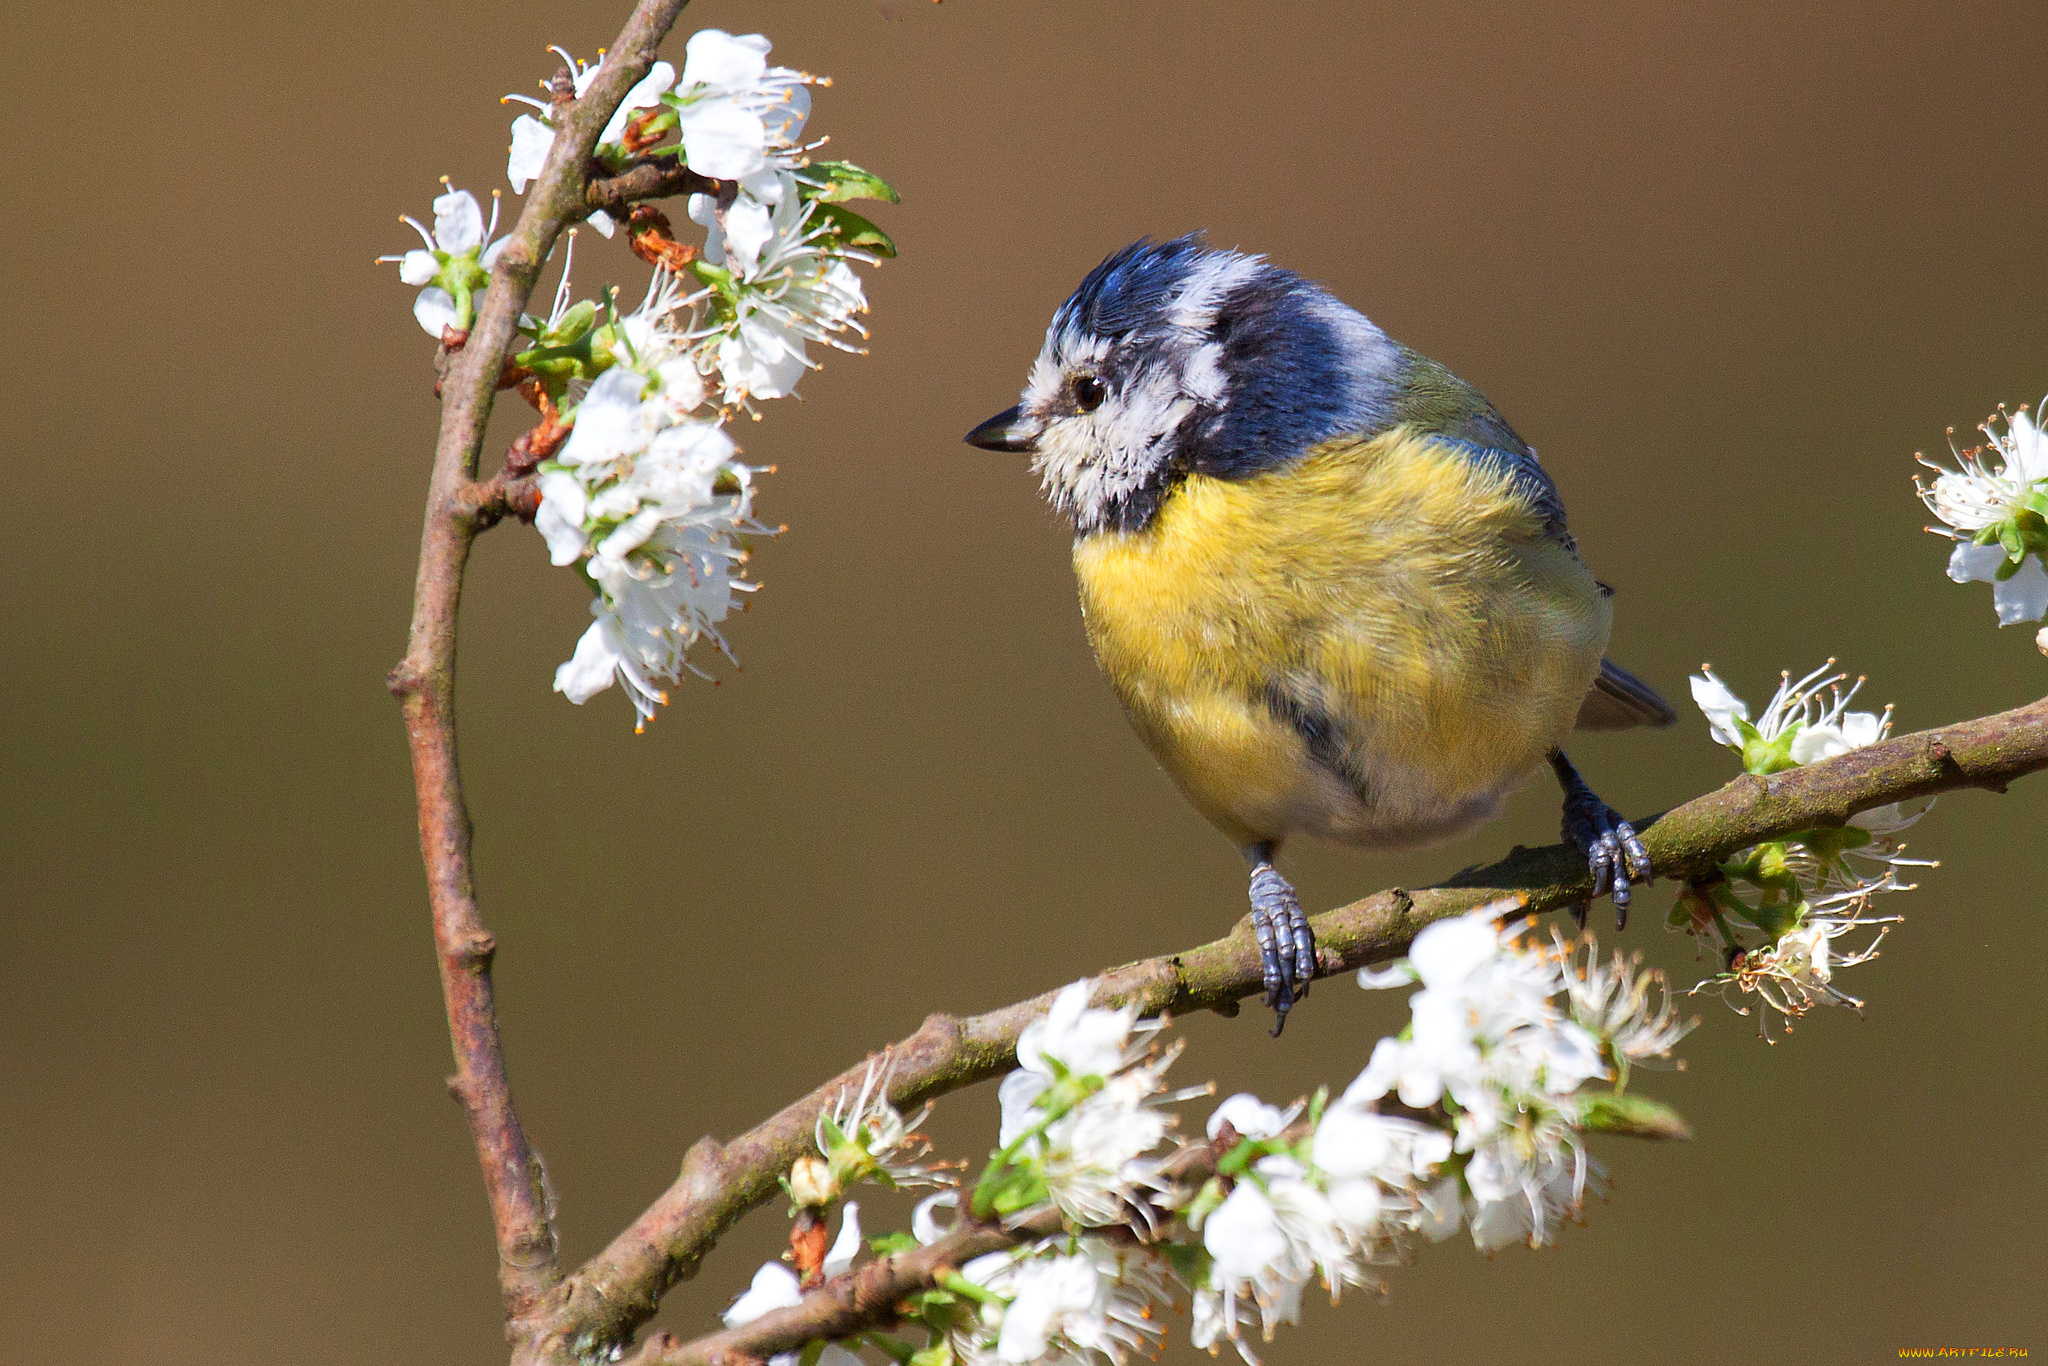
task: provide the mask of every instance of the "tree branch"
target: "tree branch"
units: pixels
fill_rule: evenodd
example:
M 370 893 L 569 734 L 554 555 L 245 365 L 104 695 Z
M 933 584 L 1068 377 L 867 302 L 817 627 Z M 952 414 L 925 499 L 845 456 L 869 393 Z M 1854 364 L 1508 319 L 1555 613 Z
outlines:
M 748 1359 L 763 1360 L 815 1340 L 835 1340 L 897 1321 L 896 1306 L 908 1295 L 935 1285 L 945 1274 L 982 1255 L 1057 1234 L 1065 1227 L 1059 1209 L 1046 1207 L 1011 1225 L 976 1219 L 964 1209 L 966 1193 L 962 1192 L 963 1208 L 953 1230 L 927 1246 L 889 1256 L 831 1280 L 806 1295 L 801 1302 L 730 1329 L 683 1343 L 664 1333 L 653 1336 L 626 1366 L 716 1366 Z M 1226 1124 L 1214 1139 L 1185 1143 L 1163 1166 L 1163 1174 L 1182 1187 L 1195 1187 L 1215 1174 L 1219 1162 L 1237 1146 L 1240 1135 Z M 1312 1131 L 1305 1120 L 1278 1136 L 1296 1143 Z M 1171 1211 L 1154 1204 L 1153 1211 L 1161 1224 L 1171 1217 Z M 1103 1229 L 1104 1236 L 1116 1236 L 1119 1230 Z
M 421 842 L 456 1070 L 449 1083 L 469 1119 L 493 1213 L 509 1332 L 517 1342 L 517 1322 L 560 1278 L 543 1177 L 514 1110 L 498 1033 L 490 968 L 495 945 L 476 906 L 471 859 L 471 829 L 457 764 L 454 713 L 456 618 L 467 557 L 475 534 L 492 520 L 489 497 L 478 499 L 475 480 L 482 437 L 521 312 L 561 229 L 584 216 L 585 169 L 599 134 L 628 89 L 643 77 L 686 0 L 641 0 L 584 97 L 557 111 L 555 141 L 494 269 L 474 325 L 446 367 L 440 387 L 443 409 L 427 501 L 408 650 L 387 681 L 402 705 L 416 780 Z
M 1969 786 L 2001 791 L 2013 779 L 2048 767 L 2048 699 L 2011 711 L 1893 739 L 1767 778 L 1747 776 L 1638 826 L 1660 876 L 1684 881 L 1708 876 L 1733 851 L 1803 829 L 1841 825 L 1857 811 Z M 622 1234 L 536 1305 L 534 1331 L 559 1351 L 567 1342 L 619 1342 L 653 1314 L 662 1293 L 693 1271 L 724 1231 L 777 1191 L 777 1178 L 809 1147 L 818 1111 L 863 1080 L 865 1063 L 850 1069 L 727 1145 L 705 1137 L 689 1150 L 678 1180 Z M 1506 859 L 1421 890 L 1389 889 L 1313 918 L 1324 976 L 1397 957 L 1425 925 L 1498 899 L 1514 898 L 1536 913 L 1583 902 L 1591 889 L 1584 858 L 1574 846 L 1514 850 Z M 1230 935 L 1199 947 L 1114 968 L 1097 978 L 1091 1001 L 1098 1006 L 1136 1004 L 1146 1016 L 1209 1009 L 1235 1015 L 1238 1002 L 1262 990 L 1260 959 L 1247 922 L 1241 921 Z M 937 1014 L 892 1050 L 891 1100 L 902 1109 L 1012 1069 L 1021 1028 L 1050 1008 L 1052 992 L 967 1020 Z
M 585 192 L 586 211 L 620 213 L 636 202 L 687 193 L 723 196 L 736 187 L 735 183 L 704 176 L 690 169 L 678 155 L 646 159 L 613 176 L 592 181 Z

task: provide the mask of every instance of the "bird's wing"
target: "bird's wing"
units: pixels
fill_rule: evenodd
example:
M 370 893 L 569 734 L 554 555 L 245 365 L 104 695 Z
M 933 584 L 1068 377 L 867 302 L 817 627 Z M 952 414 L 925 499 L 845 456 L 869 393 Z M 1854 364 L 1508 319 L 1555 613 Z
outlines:
M 1542 518 L 1545 534 L 1575 550 L 1576 545 L 1567 528 L 1565 510 L 1555 484 L 1540 464 L 1534 452 L 1526 447 L 1512 449 L 1482 444 L 1458 437 L 1432 433 L 1431 440 L 1458 450 L 1474 462 L 1489 467 L 1506 477 Z
M 1674 709 L 1644 682 L 1610 661 L 1603 659 L 1600 673 L 1578 712 L 1574 728 L 1582 730 L 1624 729 L 1639 726 L 1662 727 L 1672 724 L 1677 718 Z
M 1481 392 L 1441 364 L 1406 347 L 1397 345 L 1400 363 L 1390 415 L 1394 422 L 1405 424 L 1505 474 L 1542 517 L 1546 534 L 1569 547 L 1576 549 L 1567 528 L 1565 509 L 1554 482 L 1542 467 L 1534 450 L 1515 432 Z

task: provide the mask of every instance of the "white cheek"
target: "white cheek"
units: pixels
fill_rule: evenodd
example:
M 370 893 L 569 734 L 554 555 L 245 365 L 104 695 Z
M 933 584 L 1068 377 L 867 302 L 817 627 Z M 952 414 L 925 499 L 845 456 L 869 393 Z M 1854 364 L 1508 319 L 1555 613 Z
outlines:
M 1086 524 L 1100 516 L 1106 496 L 1098 460 L 1099 439 L 1090 420 L 1078 416 L 1056 420 L 1040 435 L 1032 469 L 1040 475 L 1044 490 L 1056 507 Z
M 1041 412 L 1052 405 L 1064 382 L 1063 369 L 1049 353 L 1042 353 L 1034 363 L 1022 397 L 1022 407 Z

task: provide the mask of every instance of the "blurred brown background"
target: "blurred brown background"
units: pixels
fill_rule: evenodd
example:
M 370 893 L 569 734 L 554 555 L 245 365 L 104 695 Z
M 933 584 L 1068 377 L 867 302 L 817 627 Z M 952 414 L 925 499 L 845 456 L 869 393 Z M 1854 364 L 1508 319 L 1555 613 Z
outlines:
M 698 1134 L 729 1135 L 938 1008 L 970 1012 L 1222 932 L 1243 909 L 1243 870 L 1132 739 L 1085 651 L 1060 529 L 1017 463 L 960 446 L 961 432 L 1013 399 L 1052 307 L 1112 247 L 1198 227 L 1302 270 L 1479 384 L 1546 455 L 1594 569 L 1621 589 L 1614 653 L 1678 701 L 1701 658 L 1758 701 L 1777 675 L 1836 653 L 1913 729 L 2038 697 L 2048 673 L 2026 630 L 1996 630 L 1986 586 L 1951 586 L 1910 485 L 1912 451 L 2048 386 L 2044 49 L 2037 5 L 1392 6 L 701 2 L 678 27 L 768 31 L 779 60 L 835 76 L 812 126 L 905 193 L 881 218 L 904 253 L 872 276 L 872 355 L 839 357 L 744 435 L 783 536 L 756 559 L 766 589 L 730 634 L 747 667 L 717 688 L 689 684 L 644 738 L 616 691 L 578 710 L 548 690 L 586 618 L 584 595 L 516 525 L 481 543 L 463 627 L 462 733 L 517 1100 L 558 1184 L 567 1252 L 586 1256 L 663 1187 Z M 40 8 L 18 15 L 5 282 L 15 382 L 5 441 L 0 978 L 1 1359 L 177 1363 L 502 1361 L 485 1206 L 447 1071 L 402 732 L 381 678 L 400 653 L 436 410 L 410 293 L 373 255 L 406 249 L 443 172 L 481 193 L 502 184 L 509 92 L 548 75 L 550 40 L 591 56 L 624 19 L 618 3 L 427 8 L 376 1 L 343 7 Z M 1483 1259 L 1456 1242 L 1392 1273 L 1390 1299 L 1311 1308 L 1268 1359 L 1876 1362 L 1909 1345 L 2047 1345 L 2039 1300 L 2047 1203 L 2040 926 L 2045 779 L 1944 799 L 1913 842 L 1938 857 L 1881 960 L 1845 981 L 1872 1009 L 1814 1017 L 1774 1049 L 1714 1002 L 1679 1074 L 1649 1082 L 1697 1125 L 1689 1147 L 1603 1146 L 1617 1192 L 1555 1250 Z M 1186 1072 L 1281 1099 L 1353 1075 L 1402 1002 L 1332 982 L 1278 1044 L 1254 1018 L 1189 1020 Z M 1296 849 L 1288 868 L 1317 907 L 1556 837 L 1556 797 L 1539 781 L 1504 820 L 1459 845 L 1396 859 Z M 1604 795 L 1634 814 L 1684 800 L 1733 772 L 1692 717 L 1670 732 L 1587 738 L 1573 752 Z M 762 1211 L 667 1305 L 664 1326 L 701 1331 L 783 1234 Z M 987 1087 L 946 1103 L 936 1131 L 963 1154 L 990 1141 L 995 1101 Z M 1661 932 L 1662 889 L 1627 938 L 1689 983 L 1691 945 Z M 616 246 L 584 255 L 578 280 L 638 288 L 645 270 Z

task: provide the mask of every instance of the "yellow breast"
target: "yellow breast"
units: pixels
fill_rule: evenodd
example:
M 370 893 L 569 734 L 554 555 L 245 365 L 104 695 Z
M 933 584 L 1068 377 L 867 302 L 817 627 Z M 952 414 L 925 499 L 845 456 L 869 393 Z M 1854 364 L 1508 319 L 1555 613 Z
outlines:
M 1136 728 L 1201 812 L 1241 844 L 1303 831 L 1363 845 L 1402 845 L 1448 836 L 1483 817 L 1565 737 L 1598 669 L 1611 624 L 1608 603 L 1577 554 L 1544 535 L 1540 519 L 1505 477 L 1426 437 L 1401 429 L 1372 439 L 1329 442 L 1295 465 L 1240 480 L 1186 477 L 1143 532 L 1100 532 L 1076 542 L 1074 557 L 1089 640 Z

